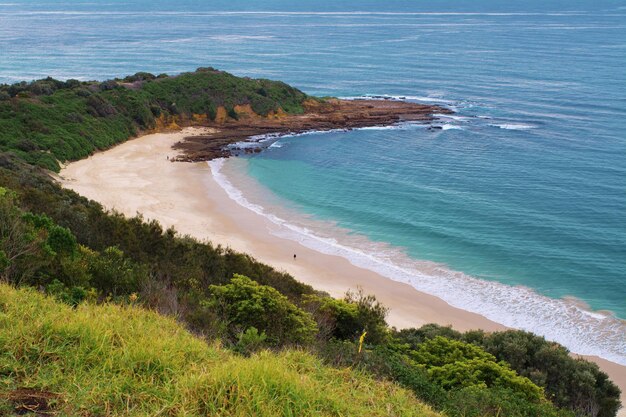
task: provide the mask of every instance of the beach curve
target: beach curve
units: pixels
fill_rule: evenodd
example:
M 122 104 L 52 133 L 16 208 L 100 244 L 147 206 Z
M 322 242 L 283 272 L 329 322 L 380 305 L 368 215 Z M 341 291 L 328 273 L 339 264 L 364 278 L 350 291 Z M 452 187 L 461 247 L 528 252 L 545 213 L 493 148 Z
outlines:
M 370 270 L 357 267 L 342 257 L 320 253 L 291 240 L 280 238 L 271 233 L 271 222 L 236 203 L 212 177 L 210 167 L 204 163 L 173 163 L 169 161 L 178 155 L 171 147 L 186 137 L 214 132 L 206 129 L 186 129 L 179 132 L 146 135 L 86 159 L 69 164 L 61 171 L 60 178 L 62 185 L 99 202 L 109 209 L 114 209 L 128 216 L 140 213 L 147 219 L 156 219 L 165 227 L 173 227 L 180 233 L 228 246 L 238 251 L 252 254 L 261 261 L 288 272 L 300 280 L 334 296 L 341 296 L 346 290 L 361 287 L 391 308 L 388 322 L 398 328 L 415 327 L 432 322 L 464 330 L 480 328 L 489 331 L 505 329 L 505 327 L 476 314 L 453 307 L 435 297 L 418 291 L 406 284 L 392 281 Z M 626 367 L 595 357 L 586 357 L 600 365 L 624 392 L 626 391 Z M 298 253 L 297 262 L 291 256 Z

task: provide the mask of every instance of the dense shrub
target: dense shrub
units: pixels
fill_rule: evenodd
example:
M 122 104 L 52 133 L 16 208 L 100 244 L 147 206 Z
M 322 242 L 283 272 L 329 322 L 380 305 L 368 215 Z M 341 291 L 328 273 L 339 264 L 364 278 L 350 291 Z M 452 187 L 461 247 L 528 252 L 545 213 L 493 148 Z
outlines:
M 148 81 L 153 80 L 158 77 L 150 73 L 146 72 L 138 72 L 133 75 L 125 77 L 123 80 L 125 82 Z
M 357 292 L 348 291 L 343 299 L 334 299 L 326 296 L 312 295 L 305 297 L 305 304 L 308 310 L 313 314 L 320 326 L 320 338 L 325 339 L 332 338 L 355 341 L 366 331 L 366 340 L 368 344 L 378 344 L 384 341 L 388 334 L 388 328 L 385 320 L 388 310 L 371 295 L 366 295 L 360 288 Z
M 566 348 L 554 342 L 548 342 L 544 338 L 528 332 L 514 331 L 506 331 L 486 334 L 480 343 L 484 348 L 500 360 L 508 362 L 517 372 L 529 378 L 545 388 L 547 394 L 556 405 L 574 410 L 577 415 L 605 417 L 614 416 L 619 408 L 619 390 L 596 365 L 587 361 L 572 358 Z
M 17 284 L 21 284 L 27 282 L 33 278 L 38 268 L 45 264 L 49 258 L 46 248 L 46 231 L 39 228 L 25 217 L 23 212 L 16 206 L 15 193 L 0 186 L 0 277 L 2 281 Z
M 463 388 L 475 386 L 480 387 L 494 387 L 510 389 L 524 396 L 529 400 L 537 402 L 543 398 L 543 390 L 534 384 L 528 378 L 518 376 L 515 372 L 511 370 L 505 362 L 496 363 L 496 358 L 482 349 L 474 345 L 437 336 L 417 346 L 417 349 L 410 352 L 410 356 L 416 363 L 424 366 L 430 378 L 440 386 L 448 390 L 456 388 Z
M 90 285 L 101 293 L 115 297 L 128 294 L 139 291 L 143 282 L 148 279 L 147 273 L 144 267 L 136 264 L 126 257 L 123 252 L 116 247 L 108 247 L 104 251 L 100 252 L 89 251 L 87 256 L 89 265 L 88 270 L 91 276 Z
M 441 408 L 444 413 L 448 415 L 468 417 L 498 416 L 501 417 L 528 417 L 532 416 L 551 417 L 573 417 L 573 415 L 564 410 L 556 409 L 553 405 L 548 402 L 530 402 L 525 398 L 514 391 L 500 388 L 491 389 L 487 389 L 476 386 L 470 386 L 459 390 L 451 391 L 445 405 Z
M 406 329 L 397 333 L 397 337 L 403 342 L 415 349 L 423 343 L 438 337 L 443 337 L 471 343 L 483 348 L 498 360 L 505 362 L 520 375 L 526 377 L 545 390 L 546 397 L 557 406 L 571 410 L 578 416 L 605 417 L 614 416 L 620 406 L 620 390 L 596 365 L 587 361 L 571 357 L 568 350 L 557 343 L 547 341 L 542 337 L 524 331 L 510 330 L 502 332 L 486 333 L 479 331 L 459 332 L 447 327 L 430 324 L 418 329 Z
M 211 298 L 207 303 L 210 308 L 216 310 L 219 318 L 224 325 L 228 336 L 234 338 L 252 328 L 266 335 L 267 341 L 273 345 L 306 344 L 312 340 L 317 330 L 315 322 L 310 315 L 300 309 L 272 287 L 261 285 L 242 275 L 235 275 L 229 284 L 218 286 L 214 285 L 210 287 Z
M 439 379 L 431 374 L 428 367 L 418 363 L 410 357 L 406 345 L 399 345 L 393 342 L 377 346 L 359 353 L 356 343 L 344 341 L 332 340 L 319 347 L 317 352 L 326 362 L 335 366 L 348 366 L 361 368 L 381 378 L 390 379 L 413 391 L 416 396 L 449 416 L 474 417 L 496 416 L 501 417 L 543 416 L 550 417 L 570 417 L 574 414 L 559 409 L 541 396 L 534 396 L 540 390 L 529 381 L 516 375 L 513 371 L 506 369 L 506 365 L 495 363 L 490 355 L 476 347 L 463 346 L 461 350 L 477 356 L 492 359 L 479 366 L 475 366 L 470 376 L 473 383 L 467 386 L 464 381 L 444 387 Z M 493 379 L 482 373 L 482 366 L 488 362 L 490 368 L 496 368 L 496 374 L 500 375 L 505 374 L 505 379 L 511 378 L 522 383 L 522 389 L 518 389 L 517 383 L 513 383 L 509 388 L 505 387 L 508 383 L 489 383 Z M 472 366 L 471 361 L 463 360 L 464 353 L 458 353 L 458 362 L 451 359 L 457 355 L 450 355 L 450 349 L 443 349 L 443 357 L 447 357 L 451 364 Z M 446 339 L 449 346 L 456 346 L 454 342 Z M 532 395 L 526 395 L 529 387 Z M 442 363 L 437 358 L 436 363 Z

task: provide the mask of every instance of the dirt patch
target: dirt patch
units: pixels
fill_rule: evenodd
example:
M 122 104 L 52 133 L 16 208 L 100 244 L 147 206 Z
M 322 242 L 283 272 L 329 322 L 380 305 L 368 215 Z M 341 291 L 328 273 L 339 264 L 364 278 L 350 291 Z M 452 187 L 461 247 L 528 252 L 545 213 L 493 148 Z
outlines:
M 59 399 L 59 395 L 51 392 L 28 388 L 19 388 L 12 391 L 0 393 L 0 397 L 10 401 L 14 407 L 16 415 L 23 415 L 46 416 L 55 414 L 54 408 Z

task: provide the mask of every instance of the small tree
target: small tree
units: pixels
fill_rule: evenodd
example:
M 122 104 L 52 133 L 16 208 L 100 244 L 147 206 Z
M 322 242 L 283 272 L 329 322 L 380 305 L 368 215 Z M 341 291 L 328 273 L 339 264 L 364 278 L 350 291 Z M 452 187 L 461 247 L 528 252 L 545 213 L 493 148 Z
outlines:
M 136 264 L 126 257 L 122 251 L 116 247 L 108 247 L 101 253 L 91 252 L 88 256 L 89 271 L 92 277 L 91 283 L 96 289 L 105 294 L 109 294 L 115 297 L 121 295 L 127 295 L 133 292 L 138 292 L 147 275 L 146 271 L 141 266 Z
M 379 344 L 385 341 L 388 335 L 388 329 L 385 319 L 388 309 L 378 302 L 374 295 L 366 295 L 360 288 L 357 292 L 348 291 L 343 299 L 335 299 L 327 296 L 309 295 L 304 297 L 306 308 L 312 313 L 320 328 L 320 337 L 323 339 L 336 338 L 334 339 L 356 341 L 364 332 L 368 332 L 364 343 L 369 344 Z
M 544 399 L 543 390 L 525 377 L 520 376 L 504 362 L 497 362 L 495 357 L 478 346 L 437 336 L 422 343 L 410 355 L 413 360 L 424 367 L 432 380 L 445 389 L 465 388 L 474 386 L 488 388 L 495 387 L 513 390 L 532 401 L 540 401 Z
M 378 301 L 375 296 L 370 294 L 366 295 L 360 287 L 356 292 L 352 291 L 348 291 L 344 297 L 344 301 L 350 304 L 356 305 L 357 311 L 357 319 L 361 327 L 360 331 L 367 331 L 367 344 L 379 344 L 383 342 L 387 339 L 389 331 L 385 318 L 388 312 L 388 308 Z
M 19 284 L 30 280 L 39 267 L 44 264 L 49 256 L 46 250 L 46 231 L 36 228 L 31 222 L 24 218 L 24 214 L 16 204 L 15 193 L 0 186 L 0 277 L 3 281 Z
M 230 283 L 225 285 L 214 285 L 210 286 L 211 299 L 207 304 L 210 308 L 215 309 L 226 325 L 226 336 L 233 342 L 242 333 L 253 327 L 267 336 L 267 343 L 274 346 L 293 344 L 301 344 L 310 342 L 317 331 L 317 327 L 311 315 L 305 312 L 290 302 L 287 298 L 271 287 L 260 284 L 244 276 L 235 274 Z

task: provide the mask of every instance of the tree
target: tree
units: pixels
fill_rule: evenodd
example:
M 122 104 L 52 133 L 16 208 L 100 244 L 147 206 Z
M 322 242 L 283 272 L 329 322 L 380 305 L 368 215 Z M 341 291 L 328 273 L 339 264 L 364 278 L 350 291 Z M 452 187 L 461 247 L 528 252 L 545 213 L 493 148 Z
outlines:
M 378 344 L 384 341 L 388 334 L 387 324 L 385 320 L 388 309 L 378 302 L 374 295 L 365 295 L 361 288 L 357 292 L 348 291 L 343 299 L 335 299 L 327 296 L 311 295 L 304 296 L 305 306 L 314 316 L 320 328 L 322 339 L 335 338 L 341 340 L 355 341 L 366 331 L 366 344 Z
M 226 335 L 232 342 L 243 332 L 253 327 L 261 333 L 265 333 L 269 344 L 274 346 L 306 343 L 312 340 L 317 330 L 315 322 L 309 313 L 305 312 L 290 302 L 287 298 L 272 287 L 261 285 L 244 276 L 235 274 L 230 283 L 223 285 L 210 285 L 211 300 L 206 304 L 217 312 L 224 322 Z
M 485 387 L 498 387 L 513 390 L 524 395 L 527 399 L 537 401 L 544 399 L 543 390 L 525 377 L 519 376 L 504 362 L 497 362 L 495 357 L 478 346 L 437 336 L 422 343 L 410 355 L 413 360 L 424 366 L 432 380 L 445 389 L 463 388 L 472 386 Z
M 557 405 L 574 411 L 578 416 L 603 417 L 613 417 L 620 408 L 620 390 L 595 364 L 585 360 L 572 358 L 567 349 L 557 343 L 548 341 L 544 338 L 528 332 L 513 330 L 497 332 L 485 336 L 482 342 L 485 349 L 501 361 L 505 361 L 520 374 L 527 377 L 540 386 L 544 386 L 548 397 Z
M 374 295 L 364 293 L 361 287 L 356 292 L 352 291 L 348 291 L 344 298 L 345 302 L 356 305 L 357 309 L 357 320 L 362 325 L 362 330 L 367 331 L 367 338 L 366 342 L 370 344 L 379 344 L 383 342 L 387 339 L 389 332 L 387 324 L 385 320 L 388 312 L 388 308 L 378 301 Z
M 92 277 L 91 284 L 97 289 L 105 294 L 109 294 L 115 297 L 119 295 L 126 295 L 139 290 L 142 282 L 147 276 L 145 269 L 128 259 L 121 250 L 116 247 L 108 247 L 102 253 L 92 252 L 86 255 L 91 257 L 88 261 L 89 267 L 89 271 Z
M 16 284 L 28 281 L 45 261 L 48 255 L 45 250 L 46 233 L 38 229 L 30 222 L 23 218 L 23 213 L 16 204 L 15 193 L 0 186 L 0 276 L 2 280 Z

